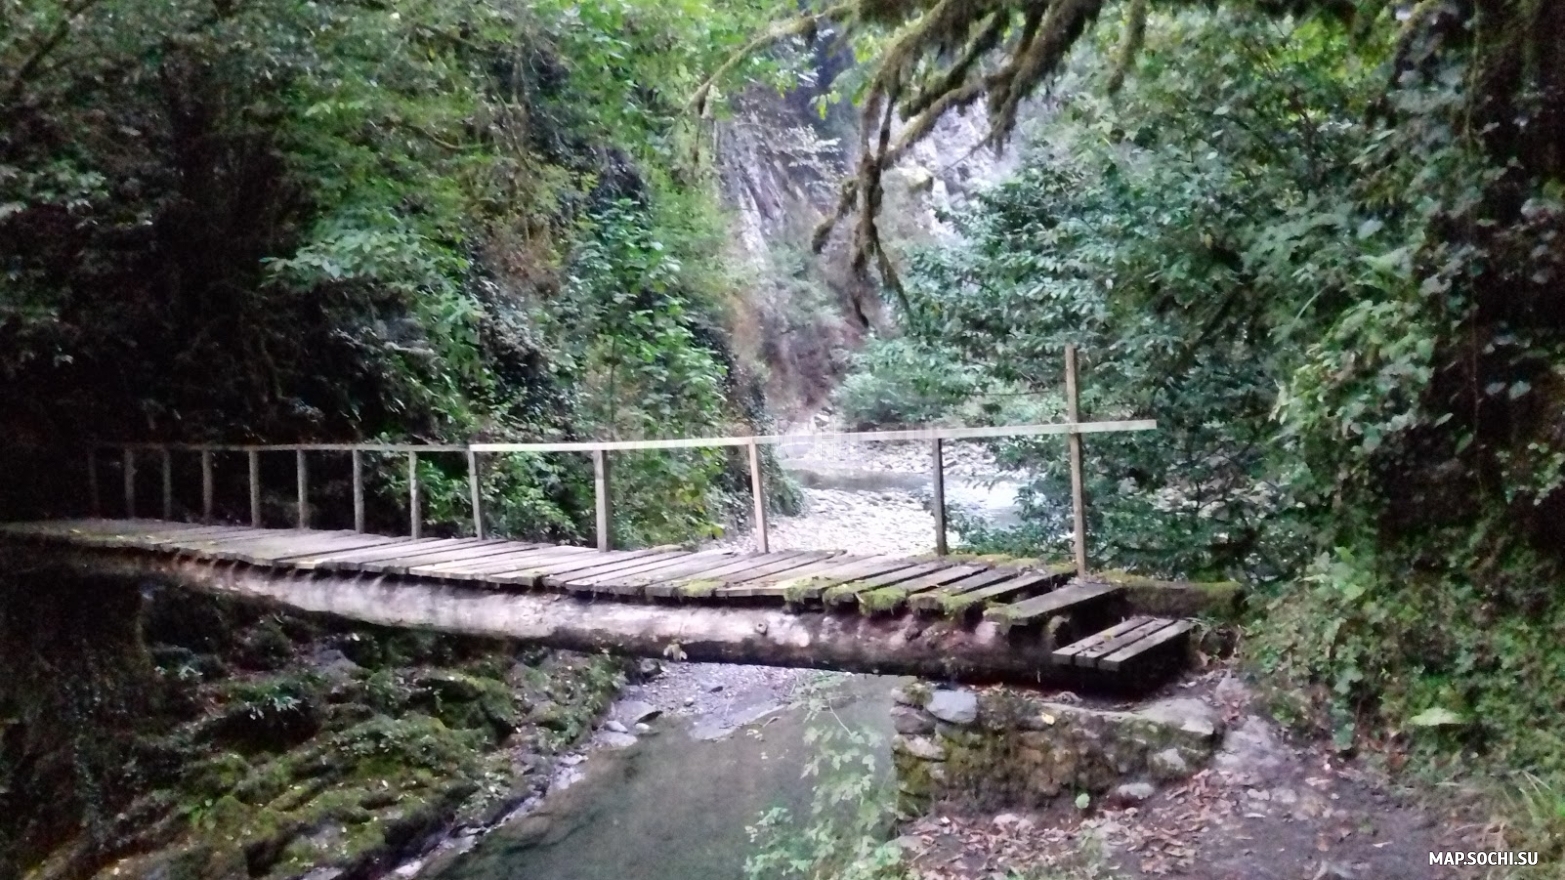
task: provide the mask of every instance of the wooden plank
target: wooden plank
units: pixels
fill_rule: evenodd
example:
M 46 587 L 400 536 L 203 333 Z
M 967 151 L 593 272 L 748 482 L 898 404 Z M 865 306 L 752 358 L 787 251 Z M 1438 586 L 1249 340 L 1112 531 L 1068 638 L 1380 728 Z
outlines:
M 831 587 L 856 579 L 888 573 L 915 566 L 917 562 L 899 554 L 865 558 L 853 557 L 840 557 L 829 561 L 832 567 L 818 571 L 806 572 L 786 572 L 775 579 L 768 585 L 769 594 L 779 595 L 791 603 L 811 602 L 819 600 L 824 592 Z
M 202 517 L 204 522 L 209 522 L 213 519 L 215 502 L 215 481 L 213 452 L 204 449 L 200 454 L 200 462 L 202 478 Z
M 947 556 L 948 548 L 943 460 L 943 439 L 937 438 L 931 441 L 932 453 L 932 508 L 935 530 L 935 551 L 938 556 Z
M 861 594 L 889 586 L 905 584 L 916 589 L 938 586 L 986 571 L 988 567 L 977 565 L 952 565 L 948 562 L 938 561 L 920 563 L 872 577 L 854 580 L 826 590 L 822 599 L 829 605 L 851 605 L 857 603 Z
M 1086 548 L 1084 483 L 1082 459 L 1083 455 L 1081 433 L 1071 432 L 1067 438 L 1068 442 L 1074 533 L 1074 554 L 1078 577 L 1085 577 L 1087 573 Z M 1073 343 L 1066 346 L 1066 390 L 1067 418 L 1073 424 L 1079 422 L 1079 396 L 1077 350 Z
M 252 529 L 244 527 L 228 527 L 223 529 L 201 534 L 179 533 L 152 533 L 137 537 L 127 536 L 126 545 L 152 550 L 171 551 L 177 553 L 199 552 L 225 543 L 255 540 L 274 537 L 278 530 Z
M 506 542 L 491 540 L 480 541 L 473 539 L 470 543 L 457 547 L 450 547 L 433 551 L 414 552 L 377 557 L 370 560 L 356 560 L 346 564 L 357 570 L 381 574 L 407 575 L 415 568 L 437 559 L 451 560 L 457 558 L 468 558 L 466 555 L 492 551 L 497 555 L 504 552 Z
M 355 531 L 362 532 L 366 531 L 366 519 L 362 461 L 362 453 L 356 448 L 351 454 L 351 466 L 352 500 Z
M 1015 577 L 1020 573 L 1013 569 L 987 569 L 953 581 L 942 577 L 940 583 L 926 583 L 924 579 L 892 585 L 858 593 L 858 603 L 861 611 L 867 613 L 898 613 L 909 596 L 939 588 L 949 589 L 953 592 L 962 592 L 983 587 Z
M 169 449 L 164 448 L 160 450 L 161 481 L 162 497 L 162 519 L 166 521 L 173 521 L 174 498 L 173 494 L 172 453 Z
M 134 451 L 127 447 L 122 454 L 122 471 L 125 507 L 126 518 L 135 518 L 136 496 L 136 482 L 135 478 L 136 464 Z
M 980 588 L 957 591 L 941 588 L 909 596 L 908 603 L 913 610 L 921 612 L 942 612 L 947 616 L 958 617 L 991 601 L 1001 598 L 1011 598 L 1025 591 L 1056 586 L 1064 580 L 1064 576 L 1046 572 L 1022 572 L 1012 579 Z
M 358 551 L 317 555 L 292 560 L 293 567 L 308 570 L 318 568 L 326 570 L 352 570 L 357 563 L 380 558 L 409 557 L 416 555 L 431 554 L 477 543 L 476 539 L 413 539 L 403 538 L 399 543 Z
M 473 543 L 433 554 L 423 553 L 416 556 L 401 557 L 416 563 L 400 573 L 415 574 L 418 570 L 442 564 L 469 564 L 481 561 L 491 560 L 498 556 L 514 554 L 519 551 L 536 550 L 542 545 L 530 545 L 492 539 L 481 542 L 475 538 Z
M 769 553 L 769 542 L 766 506 L 758 443 L 750 442 L 747 449 L 753 500 L 753 513 L 756 548 L 761 553 Z
M 744 579 L 733 577 L 743 572 L 754 572 L 754 576 L 761 576 L 768 572 L 758 570 L 769 564 L 814 561 L 822 557 L 807 550 L 770 554 L 748 553 L 720 560 L 710 565 L 657 572 L 656 578 L 643 578 L 633 586 L 642 588 L 647 596 L 655 598 L 671 598 L 687 596 L 687 588 L 693 583 L 699 582 L 707 585 L 707 589 L 696 591 L 701 596 L 709 595 L 717 587 L 726 583 Z
M 309 528 L 308 486 L 308 473 L 306 455 L 305 451 L 299 449 L 296 453 L 296 478 L 297 528 L 303 530 Z
M 662 561 L 649 565 L 640 565 L 611 574 L 573 578 L 568 589 L 605 592 L 629 596 L 642 596 L 646 587 L 665 582 L 673 583 L 685 575 L 729 566 L 739 559 L 763 559 L 759 554 L 742 554 L 732 550 L 710 550 L 686 555 L 670 561 Z
M 531 588 L 542 587 L 544 577 L 560 568 L 573 567 L 584 562 L 590 564 L 603 557 L 601 552 L 591 548 L 561 546 L 535 557 L 529 557 L 513 562 L 509 565 L 490 572 L 478 579 L 485 583 L 497 585 L 519 585 Z M 635 560 L 630 564 L 637 565 L 645 564 L 645 560 Z
M 707 576 L 689 581 L 681 588 L 680 595 L 688 597 L 699 597 L 704 593 L 718 599 L 730 599 L 761 596 L 749 582 L 760 578 L 802 570 L 819 562 L 834 559 L 844 555 L 838 551 L 821 551 L 798 558 L 772 561 L 718 578 Z
M 259 459 L 258 450 L 250 449 L 247 454 L 249 501 L 250 505 L 251 527 L 260 528 L 262 524 L 262 514 Z
M 1107 629 L 1070 644 L 1061 647 L 1052 652 L 1051 659 L 1060 665 L 1073 665 L 1077 655 L 1083 651 L 1095 648 L 1130 631 L 1137 629 L 1154 619 L 1152 616 L 1142 615 L 1132 617 Z
M 646 549 L 635 551 L 611 551 L 607 553 L 597 553 L 594 558 L 584 558 L 574 563 L 553 567 L 543 578 L 543 586 L 560 589 L 568 589 L 571 581 L 621 573 L 628 569 L 640 568 L 652 562 L 685 558 L 691 555 L 688 551 Z
M 771 573 L 747 580 L 728 584 L 720 591 L 721 595 L 739 597 L 776 597 L 795 604 L 803 600 L 803 593 L 799 590 L 790 590 L 785 584 L 809 579 L 813 577 L 848 568 L 857 563 L 865 562 L 867 557 L 844 555 L 821 560 L 804 567 Z
M 1160 630 L 1155 633 L 1100 659 L 1097 667 L 1109 671 L 1120 671 L 1128 664 L 1144 657 L 1153 652 L 1176 643 L 1176 640 L 1186 636 L 1195 626 L 1194 621 L 1182 620 Z
M 555 545 L 539 545 L 534 549 L 520 549 L 470 562 L 451 562 L 421 567 L 410 572 L 419 576 L 461 581 L 482 580 L 491 573 L 512 570 L 525 566 L 532 561 L 561 556 L 557 551 L 563 549 Z M 569 548 L 577 551 L 586 548 Z
M 1002 632 L 1016 626 L 1023 626 L 1038 622 L 1074 606 L 1106 598 L 1123 592 L 1124 587 L 1100 582 L 1077 582 L 1069 586 L 1013 604 L 991 606 L 984 613 L 985 619 L 992 620 L 999 624 Z
M 233 542 L 203 551 L 203 555 L 219 559 L 238 561 L 254 565 L 272 565 L 279 558 L 311 552 L 322 552 L 339 549 L 344 551 L 359 545 L 353 532 L 346 533 L 276 536 L 251 541 Z
M 422 515 L 420 486 L 417 471 L 417 452 L 410 450 L 407 454 L 407 469 L 409 488 L 409 502 L 410 536 L 415 539 L 421 538 L 422 529 Z
M 406 545 L 408 539 L 404 538 L 353 532 L 351 540 L 354 546 L 343 548 L 339 551 L 331 552 L 348 552 L 388 547 L 392 545 Z M 312 559 L 322 555 L 321 551 L 313 550 L 274 558 L 270 561 L 275 564 L 286 563 L 291 563 L 299 559 Z
M 605 552 L 612 549 L 612 531 L 609 463 L 604 449 L 593 449 L 592 456 L 594 475 L 595 509 L 595 520 L 597 549 Z
M 476 537 L 482 539 L 485 535 L 481 488 L 481 478 L 480 463 L 476 452 L 468 450 L 466 455 L 467 459 L 470 501 L 471 513 Z

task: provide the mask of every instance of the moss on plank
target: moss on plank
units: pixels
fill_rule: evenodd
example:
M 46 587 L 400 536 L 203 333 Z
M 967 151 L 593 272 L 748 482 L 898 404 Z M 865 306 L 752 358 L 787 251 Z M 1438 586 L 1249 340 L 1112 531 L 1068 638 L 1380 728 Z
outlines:
M 688 582 L 681 585 L 677 588 L 677 593 L 681 598 L 696 599 L 704 599 L 712 597 L 717 589 L 723 585 L 723 581 L 711 579 L 702 579 Z

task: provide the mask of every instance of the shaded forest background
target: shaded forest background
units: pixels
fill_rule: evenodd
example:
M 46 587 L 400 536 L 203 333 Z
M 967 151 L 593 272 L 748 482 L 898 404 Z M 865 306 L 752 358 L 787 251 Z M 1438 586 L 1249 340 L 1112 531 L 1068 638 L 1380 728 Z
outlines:
M 1513 790 L 1529 779 L 1528 821 L 1557 853 L 1565 807 L 1565 736 L 1545 722 L 1565 713 L 1565 242 L 1565 6 L 1548 0 L 1322 0 L 967 2 L 856 0 L 829 6 L 736 2 L 204 2 L 0 1 L 0 409 L 8 444 L 78 439 L 558 438 L 716 433 L 766 420 L 764 347 L 741 333 L 757 281 L 736 257 L 715 184 L 712 118 L 750 82 L 854 100 L 862 114 L 837 236 L 860 272 L 849 312 L 876 326 L 839 391 L 838 404 L 860 424 L 946 419 L 977 423 L 1060 418 L 1059 351 L 1073 341 L 1089 353 L 1088 416 L 1158 418 L 1160 432 L 1088 443 L 1096 563 L 1172 575 L 1244 577 L 1261 593 L 1246 652 L 1279 687 L 1279 710 L 1353 748 L 1498 769 Z M 984 113 L 1024 151 L 1020 173 L 949 219 L 959 235 L 931 246 L 889 236 L 887 170 L 927 122 L 964 107 Z M 719 523 L 739 471 L 718 452 L 628 460 L 620 483 L 630 542 L 689 540 Z M 486 478 L 500 531 L 569 540 L 586 528 L 586 462 L 515 457 Z M 1021 530 L 968 532 L 980 545 L 1032 554 L 1062 551 L 1062 450 L 1038 440 L 996 450 L 1033 481 Z M 829 83 L 811 80 L 814 40 L 863 60 Z M 388 468 L 375 487 L 394 498 L 397 476 Z M 1019 112 L 1042 89 L 1046 112 Z

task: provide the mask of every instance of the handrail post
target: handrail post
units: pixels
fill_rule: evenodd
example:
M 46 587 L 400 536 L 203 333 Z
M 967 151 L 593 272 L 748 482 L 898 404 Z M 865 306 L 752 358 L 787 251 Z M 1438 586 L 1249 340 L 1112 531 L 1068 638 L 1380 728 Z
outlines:
M 362 452 L 358 449 L 353 449 L 351 453 L 352 463 L 352 497 L 354 521 L 354 530 L 361 533 L 365 531 L 365 512 L 362 464 Z
M 407 454 L 408 477 L 409 483 L 410 520 L 410 534 L 412 538 L 417 539 L 421 537 L 422 527 L 422 521 L 420 489 L 417 472 L 417 453 L 410 450 Z
M 764 484 L 758 444 L 752 439 L 747 446 L 753 501 L 755 538 L 757 552 L 769 553 L 769 541 L 766 502 L 764 494 Z
M 309 528 L 308 493 L 308 483 L 306 453 L 303 449 L 297 449 L 296 454 L 297 513 L 297 528 L 302 530 Z
M 1067 416 L 1071 426 L 1068 438 L 1074 529 L 1074 554 L 1078 577 L 1085 577 L 1087 572 L 1085 506 L 1082 455 L 1082 438 L 1079 428 L 1079 388 L 1077 350 L 1073 343 L 1066 346 L 1066 394 Z
M 251 526 L 258 529 L 262 527 L 262 512 L 260 482 L 259 450 L 253 448 L 247 450 L 249 491 Z
M 135 519 L 136 486 L 135 481 L 135 450 L 128 446 L 123 449 L 123 477 L 126 514 L 127 519 Z
M 609 480 L 610 472 L 606 450 L 596 448 L 592 453 L 594 474 L 597 549 L 607 552 L 612 549 L 611 505 Z
M 89 446 L 87 456 L 88 471 L 87 469 L 90 512 L 92 518 L 101 518 L 101 503 L 97 454 L 96 447 Z
M 204 522 L 211 522 L 214 515 L 215 486 L 214 473 L 214 463 L 212 450 L 203 448 L 200 452 L 200 460 L 202 476 L 202 517 Z
M 466 453 L 467 457 L 470 499 L 475 537 L 481 540 L 485 538 L 485 533 L 482 506 L 480 464 L 477 453 L 470 449 Z
M 162 517 L 164 521 L 171 521 L 173 517 L 172 457 L 171 450 L 167 447 L 161 447 L 162 507 Z
M 937 438 L 931 442 L 932 476 L 932 511 L 934 516 L 935 538 L 935 553 L 940 556 L 947 556 L 949 551 L 948 545 L 944 479 L 943 468 L 943 439 Z

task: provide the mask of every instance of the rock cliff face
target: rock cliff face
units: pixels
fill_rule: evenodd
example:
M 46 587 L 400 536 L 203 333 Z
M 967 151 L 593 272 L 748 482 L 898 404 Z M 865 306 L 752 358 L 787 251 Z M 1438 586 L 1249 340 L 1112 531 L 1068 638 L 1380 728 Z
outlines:
M 850 274 L 841 233 L 820 256 L 811 253 L 809 241 L 814 228 L 836 206 L 839 181 L 859 162 L 858 110 L 845 103 L 830 105 L 822 115 L 816 103 L 834 78 L 851 67 L 851 58 L 822 51 L 816 55 L 813 84 L 783 95 L 758 86 L 735 98 L 733 117 L 716 126 L 715 153 L 724 196 L 733 213 L 735 247 L 753 268 L 754 315 L 737 321 L 739 347 L 769 370 L 768 392 L 775 410 L 786 418 L 814 408 L 824 400 L 846 367 L 848 355 L 870 327 L 885 329 L 886 318 L 876 306 L 878 296 Z M 889 174 L 881 224 L 883 236 L 894 251 L 954 234 L 941 214 L 961 207 L 973 194 L 1007 176 L 1017 166 L 1014 150 L 997 153 L 982 144 L 988 127 L 977 109 L 947 118 Z

